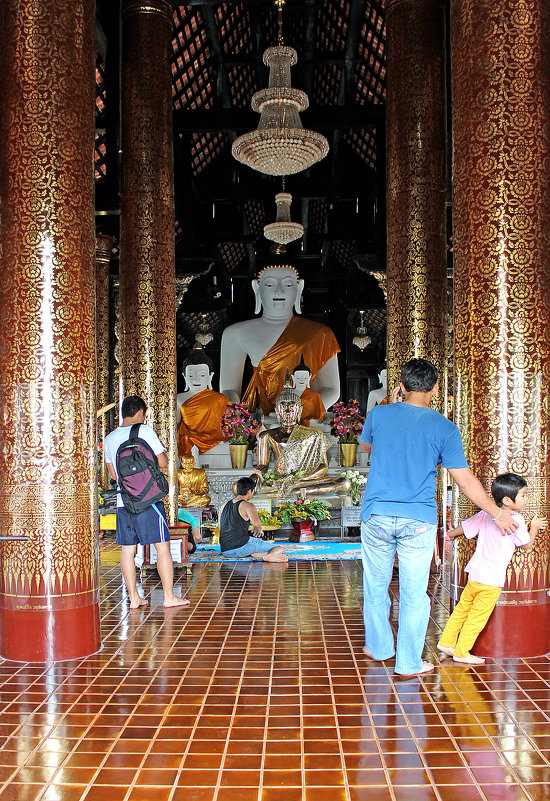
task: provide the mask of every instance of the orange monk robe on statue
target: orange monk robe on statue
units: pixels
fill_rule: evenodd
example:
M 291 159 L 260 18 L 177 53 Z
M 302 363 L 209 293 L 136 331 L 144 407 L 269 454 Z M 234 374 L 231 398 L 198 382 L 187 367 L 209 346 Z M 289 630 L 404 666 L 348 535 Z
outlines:
M 325 364 L 341 350 L 331 329 L 320 323 L 296 316 L 293 316 L 278 340 L 265 355 L 254 369 L 253 375 L 241 402 L 248 404 L 250 410 L 255 411 L 260 405 L 264 414 L 274 411 L 276 398 L 281 394 L 287 369 L 291 372 L 300 362 L 302 358 L 311 371 L 312 380 Z
M 192 446 L 196 445 L 201 455 L 224 440 L 221 430 L 221 416 L 225 413 L 228 401 L 225 395 L 209 389 L 205 389 L 191 397 L 181 405 L 180 410 L 182 419 L 178 427 L 178 450 L 179 456 L 190 455 Z
M 326 410 L 323 404 L 320 394 L 307 388 L 305 388 L 300 398 L 302 405 L 302 415 L 300 421 L 300 425 L 309 426 L 312 419 L 315 419 L 321 422 Z

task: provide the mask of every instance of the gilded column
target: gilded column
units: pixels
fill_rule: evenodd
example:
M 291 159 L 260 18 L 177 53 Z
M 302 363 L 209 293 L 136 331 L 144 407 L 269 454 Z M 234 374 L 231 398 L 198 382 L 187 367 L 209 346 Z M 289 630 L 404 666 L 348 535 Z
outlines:
M 401 365 L 411 357 L 425 357 L 435 364 L 441 376 L 441 391 L 433 402 L 441 411 L 444 400 L 446 310 L 445 187 L 444 155 L 443 34 L 443 10 L 441 0 L 386 0 L 387 33 L 387 94 L 386 117 L 387 152 L 387 276 L 388 310 L 387 347 L 388 385 L 390 392 L 399 380 Z
M 497 473 L 510 471 L 523 475 L 529 483 L 530 511 L 548 515 L 549 468 L 548 464 L 550 347 L 550 5 L 544 0 L 523 3 L 512 0 L 457 0 L 451 6 L 454 163 L 455 352 L 457 411 L 469 462 L 486 487 Z M 547 653 L 550 649 L 549 530 L 540 533 L 532 551 L 517 551 L 510 566 L 504 593 L 476 646 L 476 653 L 515 657 Z M 465 580 L 463 570 L 471 546 L 459 545 L 454 552 L 454 592 L 457 596 Z M 460 518 L 474 511 L 462 500 Z
M 102 234 L 96 237 L 95 252 L 96 347 L 97 361 L 97 404 L 98 410 L 106 406 L 111 402 L 110 395 L 110 337 L 109 333 L 110 313 L 110 278 L 109 273 L 110 259 L 115 237 Z M 98 441 L 102 444 L 110 429 L 110 416 L 108 412 L 100 415 L 98 419 Z M 110 486 L 110 476 L 105 462 L 102 457 L 99 468 L 100 486 L 107 490 Z
M 0 543 L 0 652 L 4 658 L 25 661 L 45 661 L 85 656 L 99 649 L 98 560 L 96 474 L 94 279 L 94 192 L 92 158 L 94 131 L 94 0 L 35 0 L 31 3 L 5 0 L 0 4 L 0 104 L 0 160 L 2 279 L 0 286 L 0 381 L 1 403 L 0 430 L 0 529 L 2 536 L 26 536 L 29 540 Z
M 123 173 L 120 274 L 120 361 L 123 395 L 137 394 L 143 397 L 149 408 L 148 422 L 154 427 L 168 451 L 170 493 L 167 511 L 170 522 L 174 522 L 177 511 L 176 422 L 176 391 L 174 213 L 171 77 L 171 3 L 167 0 L 123 0 L 122 9 L 123 31 L 123 121 L 122 125 Z

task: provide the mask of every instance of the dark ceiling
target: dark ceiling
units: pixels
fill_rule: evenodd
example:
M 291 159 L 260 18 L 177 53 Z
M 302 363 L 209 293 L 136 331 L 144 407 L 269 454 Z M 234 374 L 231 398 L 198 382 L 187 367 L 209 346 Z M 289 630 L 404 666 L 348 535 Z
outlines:
M 307 92 L 311 106 L 301 115 L 304 126 L 324 133 L 331 145 L 328 156 L 309 170 L 286 178 L 286 189 L 293 195 L 292 220 L 304 224 L 304 237 L 276 257 L 262 227 L 276 218 L 274 196 L 281 188 L 281 179 L 261 174 L 233 160 L 230 144 L 241 134 L 256 128 L 260 117 L 249 108 L 253 93 L 267 85 L 268 72 L 262 61 L 263 50 L 277 43 L 277 13 L 272 0 L 251 0 L 221 3 L 210 0 L 193 0 L 185 4 L 173 3 L 173 128 L 174 132 L 176 277 L 193 277 L 178 312 L 178 350 L 190 347 L 201 319 L 215 333 L 229 322 L 251 316 L 253 307 L 248 281 L 269 261 L 291 261 L 306 280 L 305 315 L 330 322 L 345 349 L 346 327 L 355 326 L 359 309 L 372 308 L 372 332 L 382 343 L 384 330 L 384 295 L 371 273 L 385 269 L 385 21 L 383 0 L 287 0 L 283 12 L 284 42 L 298 50 L 298 64 L 292 70 L 292 85 Z M 119 117 L 118 54 L 120 5 L 118 0 L 97 0 L 97 70 L 96 203 L 98 231 L 118 236 L 119 186 Z M 379 347 L 368 361 L 380 361 Z

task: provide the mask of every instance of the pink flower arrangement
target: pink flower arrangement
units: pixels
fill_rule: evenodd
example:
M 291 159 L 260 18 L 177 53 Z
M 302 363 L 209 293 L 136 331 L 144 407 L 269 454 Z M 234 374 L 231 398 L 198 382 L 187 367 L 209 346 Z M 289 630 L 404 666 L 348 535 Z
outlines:
M 365 418 L 361 413 L 358 400 L 353 399 L 347 403 L 341 402 L 334 404 L 333 409 L 333 417 L 330 430 L 332 435 L 338 438 L 339 442 L 345 444 L 357 443 L 358 437 L 362 431 Z
M 221 425 L 221 430 L 225 438 L 232 444 L 248 444 L 249 438 L 255 435 L 259 427 L 258 421 L 254 420 L 245 403 L 227 403 L 227 410 L 222 416 L 220 421 Z

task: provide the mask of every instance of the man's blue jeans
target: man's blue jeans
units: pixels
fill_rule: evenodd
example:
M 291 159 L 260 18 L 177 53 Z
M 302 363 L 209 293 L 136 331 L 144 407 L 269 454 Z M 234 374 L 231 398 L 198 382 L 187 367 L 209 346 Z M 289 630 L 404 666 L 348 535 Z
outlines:
M 361 523 L 361 539 L 363 570 L 365 644 L 375 660 L 386 660 L 396 654 L 395 672 L 401 674 L 414 674 L 422 668 L 422 654 L 429 617 L 430 601 L 426 593 L 429 577 L 429 570 L 435 543 L 436 525 L 416 520 L 389 516 L 372 515 L 367 522 Z M 395 651 L 393 632 L 389 620 L 391 602 L 388 591 L 393 569 L 396 551 L 398 555 L 399 575 L 399 609 L 397 647 Z

